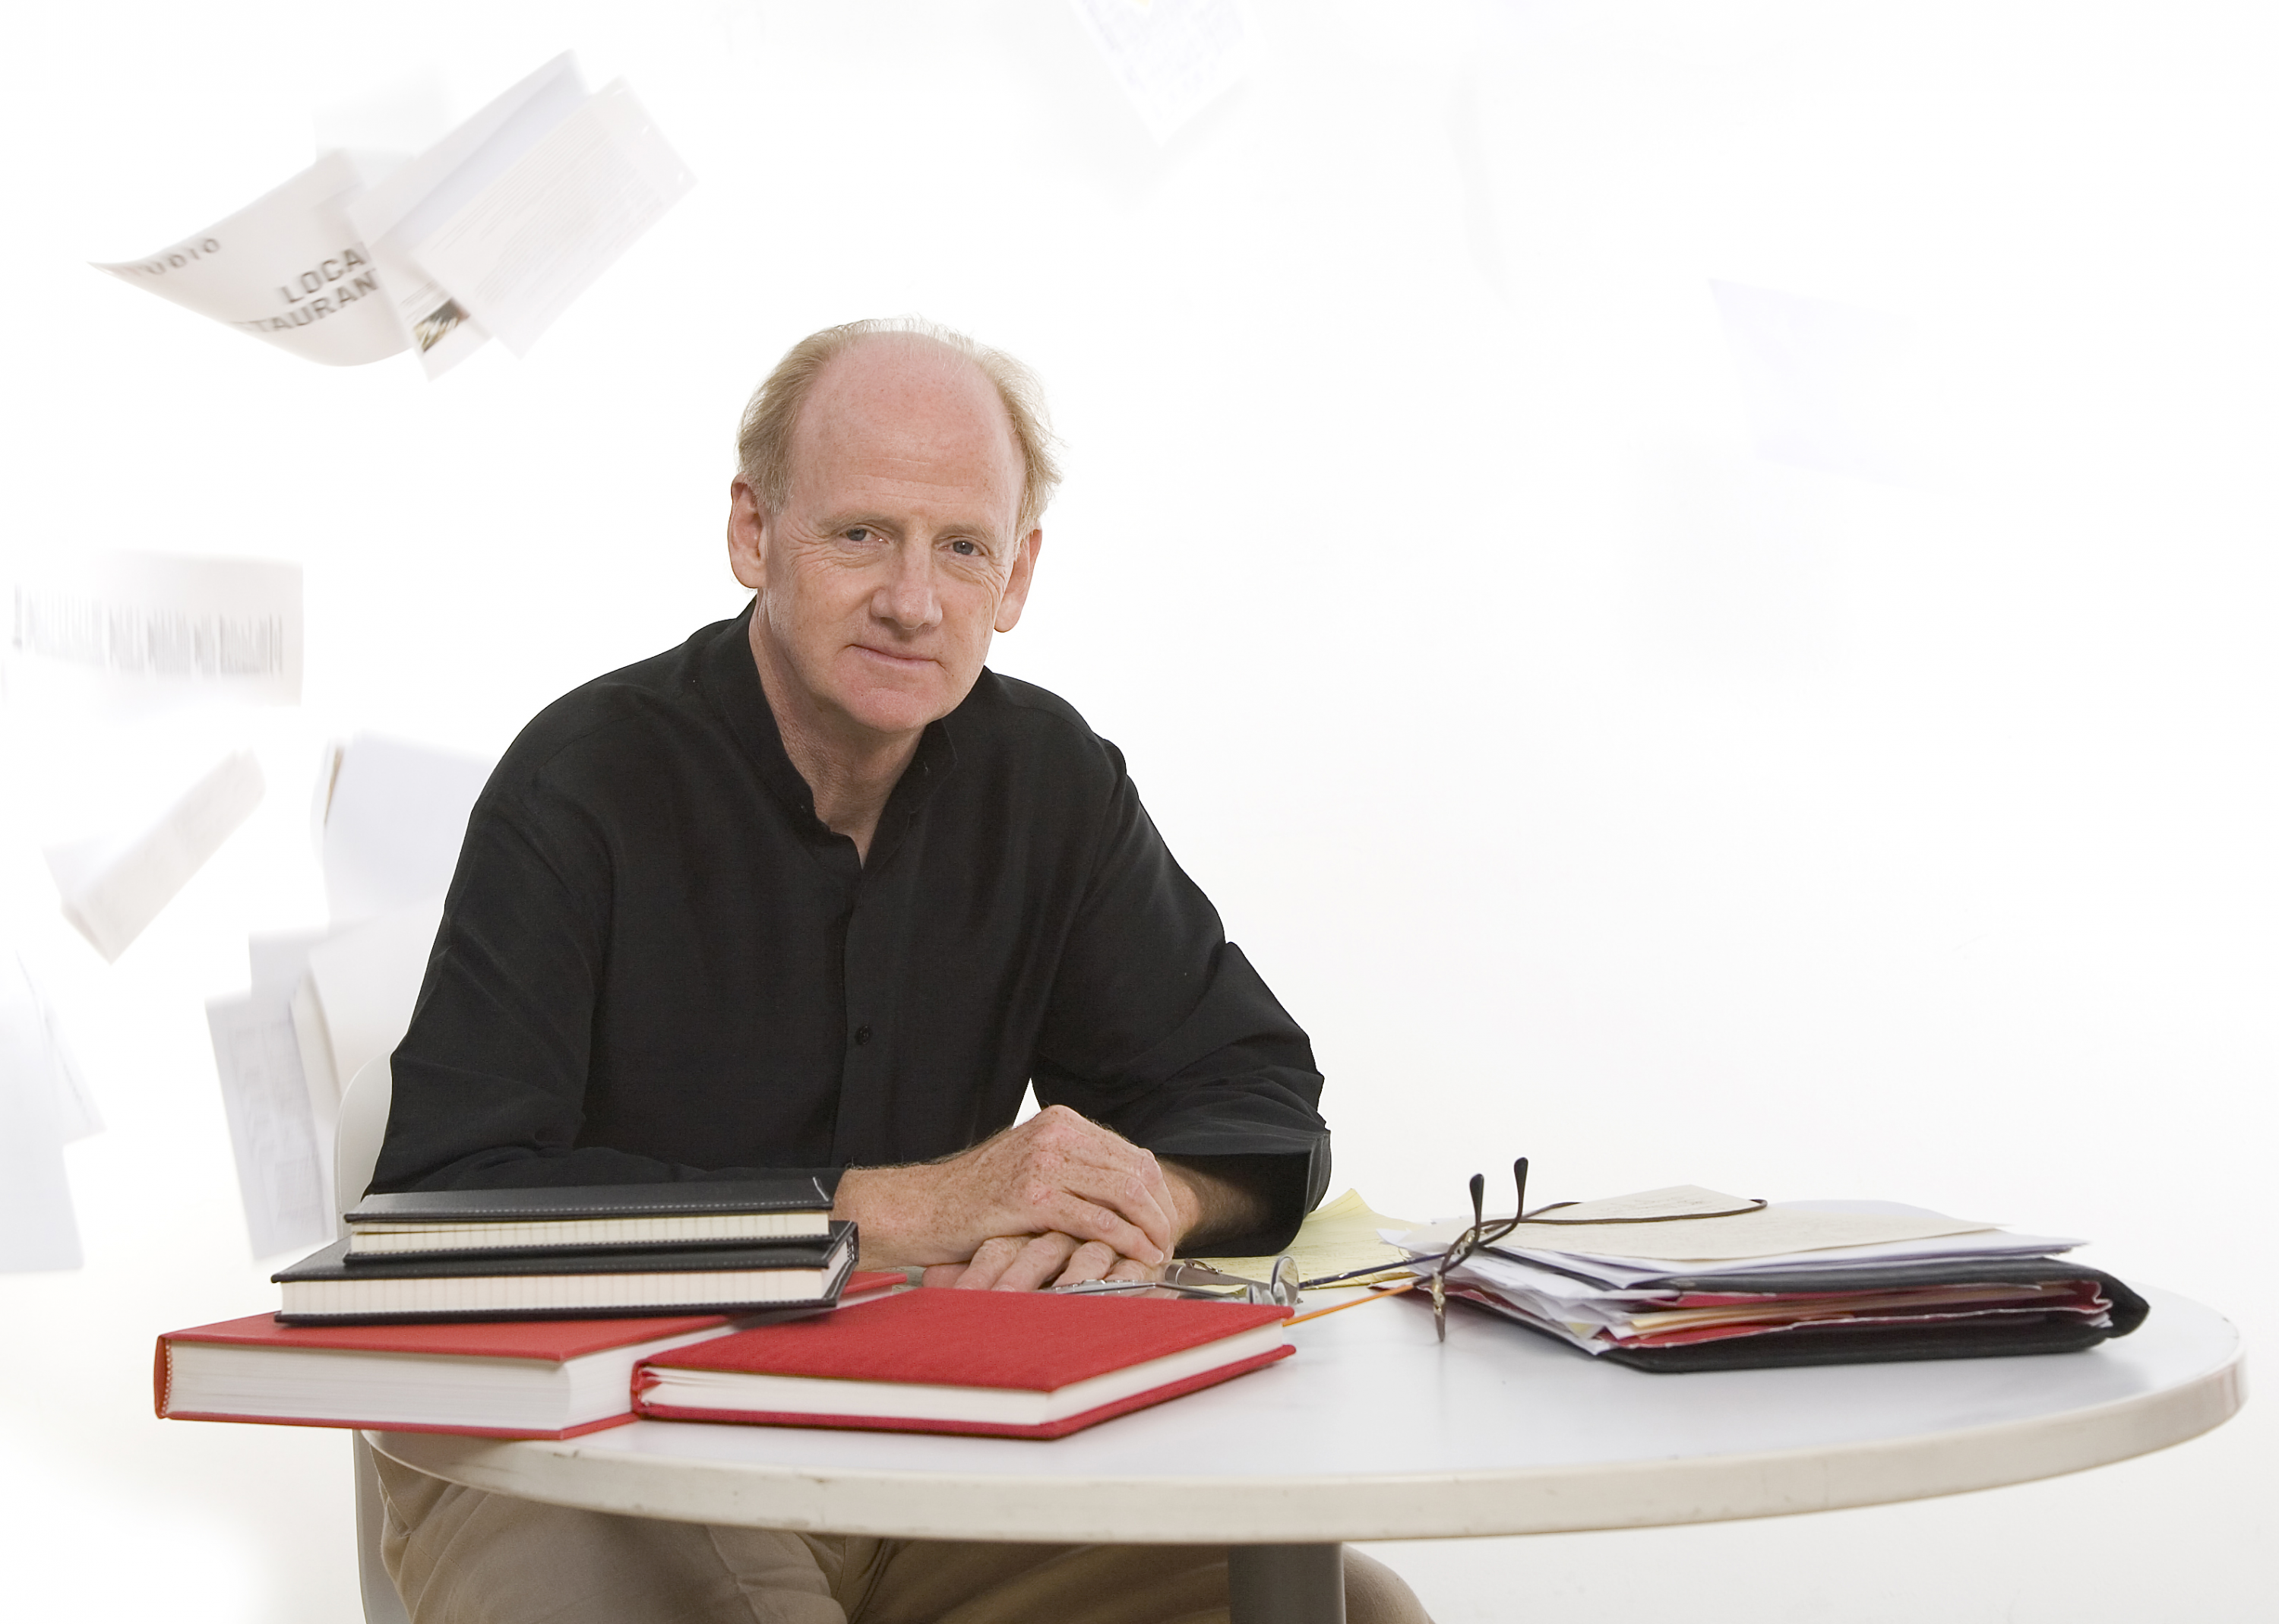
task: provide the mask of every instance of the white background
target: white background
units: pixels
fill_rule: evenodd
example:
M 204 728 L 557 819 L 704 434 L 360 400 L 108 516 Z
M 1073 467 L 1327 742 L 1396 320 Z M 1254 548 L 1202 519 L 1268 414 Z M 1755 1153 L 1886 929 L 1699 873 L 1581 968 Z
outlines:
M 1048 382 L 1069 467 L 1028 618 L 994 663 L 1062 692 L 1123 747 L 1166 836 L 1318 1046 L 1342 1186 L 1417 1217 L 1458 1206 L 1463 1176 L 1529 1153 L 1545 1199 L 1692 1182 L 1776 1198 L 1874 1195 L 2099 1239 L 2093 1259 L 2267 1328 L 2274 1067 L 2275 342 L 2273 14 L 2251 4 L 1253 4 L 1251 77 L 1158 149 L 1061 0 L 984 4 L 119 4 L 2 12 L 7 547 L 149 548 L 298 559 L 308 571 L 305 704 L 140 724 L 9 716 L 0 932 L 49 984 L 111 1127 L 67 1153 L 88 1260 L 78 1274 L 0 1278 L 0 1528 L 12 1614 L 290 1622 L 355 1618 L 346 1440 L 338 1433 L 156 1422 L 147 1406 L 154 1332 L 271 1306 L 270 1260 L 249 1260 L 202 1003 L 243 985 L 246 932 L 322 923 L 307 810 L 320 741 L 362 727 L 489 755 L 555 694 L 738 609 L 720 542 L 735 412 L 784 346 L 832 320 L 919 310 L 1022 355 Z M 493 348 L 435 386 L 407 358 L 344 372 L 307 364 L 88 270 L 208 225 L 309 162 L 313 117 L 462 116 L 565 46 L 595 84 L 625 73 L 699 185 L 522 363 Z M 1655 1605 L 1708 1620 L 2061 1620 L 2267 1616 L 2272 1429 L 2254 1409 L 2204 1441 L 2081 1477 L 1938 1502 L 1736 1526 L 1384 1548 L 1444 1622 Z M 1718 278 L 1912 317 L 1936 383 L 1923 478 L 1900 487 L 1757 460 L 1709 281 Z M 58 920 L 35 843 L 174 787 L 241 744 L 262 752 L 269 801 L 128 954 L 107 968 Z

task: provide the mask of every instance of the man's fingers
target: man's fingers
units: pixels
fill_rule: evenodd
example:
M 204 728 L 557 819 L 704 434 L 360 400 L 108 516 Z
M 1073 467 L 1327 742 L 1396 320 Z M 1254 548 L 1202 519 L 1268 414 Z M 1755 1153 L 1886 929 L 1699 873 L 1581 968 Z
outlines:
M 958 1290 L 989 1290 L 1033 1237 L 1026 1236 L 994 1237 L 982 1243 L 954 1283 Z
M 1109 1277 L 1109 1271 L 1123 1261 L 1111 1246 L 1099 1241 L 1087 1241 L 1077 1246 L 1061 1272 L 1052 1283 L 1057 1286 L 1067 1285 Z
M 1128 1258 L 1117 1258 L 1102 1278 L 1117 1281 L 1160 1280 L 1163 1271 L 1161 1266 L 1150 1267 Z
M 1120 1254 L 1154 1264 L 1169 1260 L 1169 1250 L 1114 1210 L 1064 1191 L 1051 1191 L 1038 1204 L 1043 1222 L 1050 1228 L 1085 1241 L 1101 1241 Z
M 921 1283 L 926 1287 L 941 1288 L 955 1287 L 969 1266 L 963 1262 L 928 1266 L 924 1272 Z
M 990 1286 L 994 1291 L 1033 1291 L 1055 1279 L 1071 1256 L 1085 1245 L 1066 1234 L 1051 1233 L 1031 1237 Z

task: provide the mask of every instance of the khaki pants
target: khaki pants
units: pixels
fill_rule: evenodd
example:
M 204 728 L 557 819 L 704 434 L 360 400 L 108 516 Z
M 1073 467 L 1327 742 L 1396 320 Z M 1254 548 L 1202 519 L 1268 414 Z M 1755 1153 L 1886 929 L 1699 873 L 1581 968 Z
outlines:
M 665 1521 L 562 1507 L 456 1486 L 381 1458 L 376 1457 L 388 1515 L 382 1555 L 414 1624 L 1223 1624 L 1227 1616 L 1226 1547 L 1061 1545 L 890 1540 Z M 1383 1565 L 1348 1549 L 1345 1560 L 1348 1624 L 1431 1624 L 1407 1586 Z

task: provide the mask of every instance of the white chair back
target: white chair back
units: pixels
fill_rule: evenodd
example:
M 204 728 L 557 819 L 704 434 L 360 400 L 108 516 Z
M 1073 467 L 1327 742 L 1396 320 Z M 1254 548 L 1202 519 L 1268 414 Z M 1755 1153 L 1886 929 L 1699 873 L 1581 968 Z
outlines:
M 341 1098 L 336 1128 L 334 1162 L 335 1199 L 342 1214 L 358 1204 L 372 1177 L 386 1132 L 392 1097 L 392 1076 L 388 1054 L 383 1053 L 368 1061 L 354 1075 Z M 337 1232 L 344 1238 L 347 1228 L 343 1222 Z

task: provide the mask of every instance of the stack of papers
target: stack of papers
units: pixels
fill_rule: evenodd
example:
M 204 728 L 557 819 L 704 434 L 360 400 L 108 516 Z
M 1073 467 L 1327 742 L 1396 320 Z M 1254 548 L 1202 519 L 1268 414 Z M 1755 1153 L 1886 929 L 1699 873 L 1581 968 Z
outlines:
M 1527 1222 L 1448 1272 L 1447 1290 L 1592 1354 L 1651 1369 L 1732 1368 L 1739 1366 L 2061 1351 L 2124 1333 L 2143 1317 L 2143 1303 L 2111 1277 L 2058 1258 L 2081 1240 L 2022 1233 L 1899 1204 L 1869 1201 L 1792 1202 L 1727 1216 L 1624 1223 L 1623 1217 L 1693 1211 L 1731 1213 L 1744 1199 L 1684 1185 L 1559 1209 L 1556 1222 Z M 1454 1222 L 1386 1234 L 1422 1262 L 1440 1253 L 1465 1227 Z

